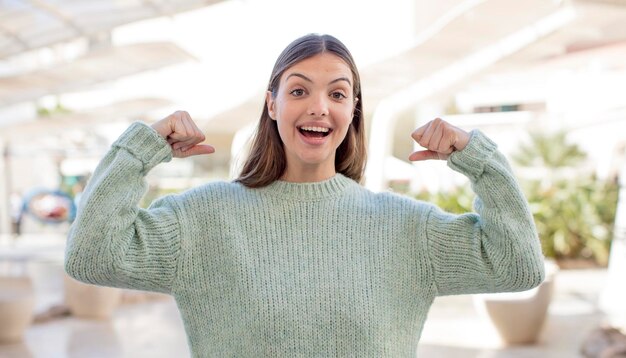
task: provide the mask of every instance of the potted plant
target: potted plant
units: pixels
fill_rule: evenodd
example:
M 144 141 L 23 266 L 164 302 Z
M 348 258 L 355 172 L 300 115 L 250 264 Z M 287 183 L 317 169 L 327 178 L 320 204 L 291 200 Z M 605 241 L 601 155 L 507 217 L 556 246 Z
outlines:
M 94 319 L 109 319 L 119 304 L 121 297 L 122 290 L 115 288 L 92 285 L 87 284 L 77 281 L 66 275 L 64 281 L 65 295 L 65 302 L 68 307 L 71 314 L 78 317 Z
M 504 345 L 535 344 L 538 339 L 547 316 L 554 289 L 555 277 L 559 269 L 557 265 L 551 260 L 545 260 L 546 278 L 539 286 L 527 291 L 507 293 L 482 294 L 473 296 L 474 303 L 478 313 L 491 322 Z
M 33 313 L 35 301 L 33 285 L 31 279 L 27 277 L 0 276 L 0 343 L 9 343 L 21 341 L 24 333 L 31 323 L 33 319 Z

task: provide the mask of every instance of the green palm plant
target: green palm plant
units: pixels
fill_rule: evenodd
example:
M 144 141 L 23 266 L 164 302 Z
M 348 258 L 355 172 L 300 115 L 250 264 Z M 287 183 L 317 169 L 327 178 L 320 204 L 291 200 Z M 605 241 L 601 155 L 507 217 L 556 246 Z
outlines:
M 553 134 L 531 133 L 529 143 L 521 146 L 516 154 L 512 155 L 513 162 L 522 167 L 541 167 L 553 169 L 567 167 L 573 167 L 579 165 L 587 156 L 577 145 L 568 143 L 565 132 L 561 131 Z
M 445 211 L 458 214 L 469 212 L 473 210 L 472 206 L 475 195 L 469 185 L 465 185 L 456 187 L 449 191 L 443 191 L 432 193 L 425 191 L 412 195 L 417 199 L 433 203 Z
M 607 265 L 617 201 L 618 187 L 616 181 L 601 181 L 592 173 L 578 170 L 587 157 L 577 144 L 568 143 L 565 131 L 551 134 L 533 133 L 528 144 L 522 145 L 512 157 L 514 163 L 521 167 L 544 168 L 546 177 L 539 179 L 528 179 L 522 181 L 537 227 L 545 255 L 557 259 L 588 259 L 602 266 Z M 559 175 L 563 171 L 573 169 L 576 175 Z
M 601 266 L 607 265 L 616 206 L 618 187 L 614 182 L 606 182 L 598 180 L 592 174 L 572 180 L 556 180 L 550 187 L 546 187 L 537 181 L 529 181 L 523 183 L 541 240 L 545 256 L 559 259 L 583 259 L 592 260 Z

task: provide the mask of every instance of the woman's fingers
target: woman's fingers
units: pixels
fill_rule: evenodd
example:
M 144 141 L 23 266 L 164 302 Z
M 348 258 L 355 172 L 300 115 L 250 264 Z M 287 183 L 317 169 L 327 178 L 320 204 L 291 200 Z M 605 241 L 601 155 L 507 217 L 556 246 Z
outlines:
M 436 130 L 442 121 L 438 117 L 434 120 L 430 121 L 417 129 L 412 136 L 420 146 L 431 149 L 430 145 Z
M 446 133 L 447 129 L 445 125 L 448 124 L 440 120 L 439 121 L 435 120 L 436 125 L 433 131 L 429 145 L 427 148 L 436 152 L 440 152 L 440 148 L 441 144 L 449 142 Z
M 211 145 L 200 145 L 206 138 L 191 117 L 187 111 L 176 111 L 152 126 L 162 135 L 167 134 L 165 137 L 172 149 L 174 157 L 182 158 L 194 155 L 208 154 L 212 153 L 216 150 Z
M 181 115 L 180 123 L 181 127 L 181 132 L 182 132 L 188 137 L 193 137 L 197 134 L 196 127 L 191 118 L 187 112 L 183 112 Z
M 430 122 L 425 125 L 421 126 L 414 131 L 411 135 L 414 140 L 419 143 L 428 125 L 430 125 Z
M 433 133 L 435 125 L 434 121 L 431 121 L 427 123 L 426 127 L 421 139 L 418 143 L 425 148 L 429 148 L 430 141 Z
M 451 133 L 445 134 L 447 135 L 442 135 L 441 141 L 437 147 L 436 151 L 440 153 L 444 153 L 448 154 L 453 152 L 455 149 L 454 145 L 456 141 L 456 133 L 455 133 L 450 129 Z
M 412 136 L 419 145 L 430 150 L 434 150 L 439 144 L 442 138 L 435 137 L 441 135 L 440 125 L 442 121 L 438 118 L 437 119 L 430 121 L 413 132 Z M 431 145 L 436 142 L 435 146 Z
M 411 135 L 414 140 L 421 146 L 427 149 L 426 151 L 419 151 L 412 153 L 409 157 L 411 161 L 434 159 L 447 159 L 451 153 L 457 150 L 461 150 L 466 146 L 469 139 L 470 134 L 446 122 L 438 117 L 415 130 Z

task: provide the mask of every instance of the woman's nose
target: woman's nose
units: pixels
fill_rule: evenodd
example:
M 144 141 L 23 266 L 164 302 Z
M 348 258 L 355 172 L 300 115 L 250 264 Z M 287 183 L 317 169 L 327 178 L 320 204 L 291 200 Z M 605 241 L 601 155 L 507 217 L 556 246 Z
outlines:
M 324 95 L 318 95 L 314 96 L 310 96 L 311 100 L 309 104 L 308 114 L 312 116 L 324 116 L 328 115 L 328 98 Z

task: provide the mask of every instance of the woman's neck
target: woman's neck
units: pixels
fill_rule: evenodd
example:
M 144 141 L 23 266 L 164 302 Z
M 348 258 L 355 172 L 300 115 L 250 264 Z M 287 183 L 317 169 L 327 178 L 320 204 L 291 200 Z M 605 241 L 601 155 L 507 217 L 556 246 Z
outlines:
M 322 168 L 316 165 L 317 166 L 301 166 L 297 168 L 288 166 L 283 174 L 280 179 L 287 182 L 301 183 L 318 182 L 326 180 L 331 178 L 336 175 L 336 172 L 334 166 L 331 168 Z

